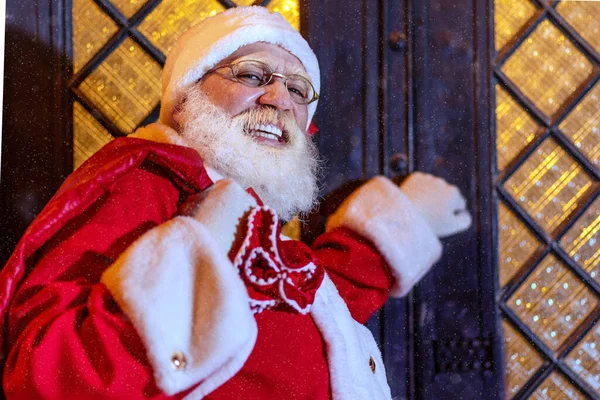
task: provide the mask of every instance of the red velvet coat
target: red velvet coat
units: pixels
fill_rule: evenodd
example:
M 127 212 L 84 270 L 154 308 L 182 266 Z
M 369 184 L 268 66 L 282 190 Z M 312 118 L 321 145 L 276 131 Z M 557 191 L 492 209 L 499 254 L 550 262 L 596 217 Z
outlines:
M 175 216 L 186 197 L 205 189 L 212 184 L 197 153 L 189 148 L 137 139 L 127 138 L 113 141 L 72 174 L 28 229 L 8 263 L 0 274 L 0 315 L 5 325 L 4 353 L 7 357 L 4 369 L 3 384 L 7 398 L 78 398 L 166 398 L 156 385 L 141 340 L 106 288 L 99 280 L 105 269 L 141 234 Z M 287 311 L 267 311 L 256 315 L 258 338 L 253 351 L 241 371 L 207 397 L 211 399 L 267 399 L 271 398 L 326 399 L 331 397 L 325 345 L 311 317 Z M 318 238 L 313 247 L 314 257 L 326 269 L 356 321 L 363 322 L 386 301 L 388 291 L 394 282 L 383 259 L 371 244 L 349 230 L 337 229 Z M 185 392 L 172 397 L 179 399 Z

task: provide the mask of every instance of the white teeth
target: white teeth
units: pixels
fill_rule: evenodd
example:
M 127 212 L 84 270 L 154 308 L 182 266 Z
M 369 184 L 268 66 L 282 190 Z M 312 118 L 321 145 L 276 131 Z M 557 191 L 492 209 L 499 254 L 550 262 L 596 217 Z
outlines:
M 265 128 L 262 130 L 272 133 L 279 137 L 283 136 L 282 135 L 282 130 L 276 126 L 274 125 L 262 125 L 260 126 Z
M 248 133 L 253 136 L 256 137 L 262 137 L 274 140 L 278 140 L 280 138 L 279 137 L 273 134 L 264 132 L 261 130 L 257 130 L 251 129 Z
M 281 138 L 283 134 L 282 130 L 276 126 L 271 124 L 266 125 L 264 124 L 255 124 L 250 126 L 248 132 L 249 133 L 254 136 L 258 136 L 270 138 L 277 139 Z

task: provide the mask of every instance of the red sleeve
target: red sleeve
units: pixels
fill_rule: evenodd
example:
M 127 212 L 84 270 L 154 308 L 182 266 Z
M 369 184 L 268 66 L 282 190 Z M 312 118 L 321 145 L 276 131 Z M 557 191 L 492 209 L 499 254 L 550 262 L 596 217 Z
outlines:
M 339 228 L 330 232 L 323 234 L 316 239 L 312 246 L 320 262 L 324 267 L 337 288 L 341 296 L 345 301 L 352 315 L 356 321 L 363 323 L 387 301 L 389 289 L 393 286 L 394 280 L 384 259 L 370 242 L 350 230 L 343 228 Z
M 136 398 L 161 398 L 165 397 L 155 384 L 142 342 L 131 324 L 119 308 L 104 285 L 98 282 L 102 273 L 126 247 L 147 230 L 170 218 L 176 213 L 180 194 L 168 178 L 141 169 L 136 169 L 119 180 L 87 211 L 68 223 L 41 249 L 34 267 L 15 295 L 8 314 L 8 356 L 4 372 L 4 389 L 8 399 L 47 398 L 51 399 Z

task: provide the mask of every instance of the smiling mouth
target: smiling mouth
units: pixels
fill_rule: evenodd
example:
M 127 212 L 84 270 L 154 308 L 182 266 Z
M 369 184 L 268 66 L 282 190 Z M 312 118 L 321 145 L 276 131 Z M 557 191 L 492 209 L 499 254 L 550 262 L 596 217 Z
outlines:
M 265 142 L 271 144 L 287 144 L 287 132 L 283 130 L 277 126 L 272 124 L 255 124 L 245 128 L 244 132 L 261 143 Z

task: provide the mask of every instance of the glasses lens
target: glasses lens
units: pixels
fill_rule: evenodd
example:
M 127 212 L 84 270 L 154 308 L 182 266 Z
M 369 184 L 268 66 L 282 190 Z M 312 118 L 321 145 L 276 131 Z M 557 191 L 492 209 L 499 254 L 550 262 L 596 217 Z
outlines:
M 267 84 L 270 76 L 270 72 L 265 64 L 253 61 L 242 61 L 232 65 L 232 70 L 237 80 L 246 85 L 252 87 L 259 87 Z
M 287 80 L 287 88 L 290 95 L 294 101 L 301 104 L 305 104 L 311 101 L 314 95 L 314 90 L 310 82 L 305 78 L 301 76 L 295 75 L 290 75 Z

